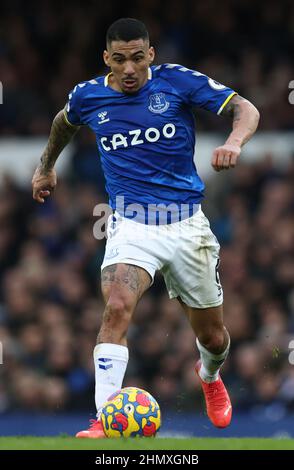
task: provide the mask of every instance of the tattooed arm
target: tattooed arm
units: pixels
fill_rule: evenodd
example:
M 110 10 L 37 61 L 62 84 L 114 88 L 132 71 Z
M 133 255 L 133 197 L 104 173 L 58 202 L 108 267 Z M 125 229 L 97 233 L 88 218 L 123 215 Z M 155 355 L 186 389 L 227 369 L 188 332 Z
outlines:
M 259 112 L 252 103 L 238 95 L 235 95 L 229 102 L 223 110 L 221 115 L 226 115 L 231 117 L 233 121 L 233 129 L 224 145 L 216 148 L 213 153 L 212 162 L 213 168 L 217 171 L 224 169 L 228 169 L 231 167 L 235 167 L 238 158 L 241 152 L 241 148 L 252 136 L 255 132 L 257 128 L 259 120 Z
M 48 141 L 45 149 L 41 157 L 40 163 L 36 169 L 32 180 L 33 198 L 40 203 L 44 203 L 44 198 L 49 196 L 51 191 L 55 188 L 57 181 L 56 172 L 54 168 L 54 165 L 60 153 L 69 142 L 75 133 L 78 131 L 79 127 L 69 124 L 66 119 L 64 114 L 64 110 L 61 110 L 55 117 L 53 121 Z

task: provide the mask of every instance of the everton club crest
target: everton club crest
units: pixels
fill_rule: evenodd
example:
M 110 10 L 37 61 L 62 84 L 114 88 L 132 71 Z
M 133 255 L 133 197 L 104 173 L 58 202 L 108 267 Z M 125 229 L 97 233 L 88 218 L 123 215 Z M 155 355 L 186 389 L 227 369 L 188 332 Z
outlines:
M 150 95 L 149 98 L 150 103 L 148 108 L 151 112 L 156 113 L 162 113 L 166 111 L 169 107 L 170 103 L 165 99 L 165 94 L 163 93 L 155 93 L 157 94 Z

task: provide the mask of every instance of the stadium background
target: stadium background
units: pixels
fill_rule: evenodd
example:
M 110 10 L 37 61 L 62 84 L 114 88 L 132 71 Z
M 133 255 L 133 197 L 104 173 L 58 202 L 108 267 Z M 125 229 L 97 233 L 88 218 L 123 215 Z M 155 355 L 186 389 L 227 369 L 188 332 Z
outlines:
M 94 378 L 92 354 L 103 308 L 100 292 L 97 288 L 105 243 L 93 238 L 93 207 L 106 199 L 94 136 L 83 128 L 66 154 L 67 166 L 61 173 L 55 195 L 42 207 L 32 200 L 27 174 L 32 175 L 34 167 L 26 154 L 31 153 L 36 162 L 39 158 L 35 145 L 47 138 L 53 117 L 64 105 L 68 93 L 76 83 L 106 73 L 102 61 L 105 32 L 110 23 L 121 16 L 137 17 L 145 22 L 157 52 L 156 63 L 167 62 L 178 63 L 199 70 L 232 87 L 255 104 L 261 112 L 260 133 L 251 144 L 250 158 L 246 159 L 246 150 L 236 170 L 218 174 L 209 171 L 209 154 L 203 172 L 207 186 L 204 209 L 222 246 L 221 274 L 225 295 L 225 321 L 232 338 L 231 354 L 222 372 L 231 392 L 235 415 L 231 428 L 221 435 L 294 435 L 290 417 L 294 409 L 294 366 L 289 363 L 289 342 L 294 339 L 294 169 L 293 130 L 294 107 L 289 104 L 289 82 L 294 79 L 294 4 L 290 1 L 227 0 L 223 1 L 171 1 L 145 0 L 119 5 L 114 0 L 79 2 L 2 0 L 0 15 L 0 79 L 3 85 L 3 102 L 0 106 L 0 270 L 1 274 L 0 337 L 3 347 L 3 363 L 0 367 L 0 435 L 21 433 L 42 434 L 65 432 L 73 434 L 94 415 Z M 130 360 L 125 383 L 148 389 L 160 402 L 164 416 L 164 430 L 202 435 L 215 435 L 204 414 L 200 390 L 193 371 L 196 351 L 193 336 L 178 304 L 168 300 L 161 277 L 157 276 L 155 284 L 139 303 L 129 335 Z M 223 142 L 230 129 L 230 121 L 202 112 L 197 112 L 197 128 L 205 142 Z M 7 161 L 14 166 L 14 171 L 8 171 Z M 281 148 L 268 142 L 282 142 Z M 198 161 L 204 157 L 197 152 Z

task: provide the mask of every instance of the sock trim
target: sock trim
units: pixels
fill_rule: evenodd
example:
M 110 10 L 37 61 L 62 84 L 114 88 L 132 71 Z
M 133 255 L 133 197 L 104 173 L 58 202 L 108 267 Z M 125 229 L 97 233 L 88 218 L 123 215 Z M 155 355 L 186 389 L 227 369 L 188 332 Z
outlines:
M 202 352 L 205 354 L 209 354 L 212 359 L 216 360 L 220 360 L 226 357 L 230 348 L 230 337 L 228 344 L 226 348 L 222 353 L 218 354 L 214 354 L 212 353 L 208 350 L 199 342 L 198 338 L 196 338 L 196 343 L 198 348 L 200 352 Z
M 127 362 L 129 358 L 129 354 L 128 349 L 126 346 L 116 344 L 108 343 L 101 343 L 96 345 L 93 352 L 94 360 L 98 359 L 100 355 L 104 356 L 105 355 L 114 359 L 122 360 Z

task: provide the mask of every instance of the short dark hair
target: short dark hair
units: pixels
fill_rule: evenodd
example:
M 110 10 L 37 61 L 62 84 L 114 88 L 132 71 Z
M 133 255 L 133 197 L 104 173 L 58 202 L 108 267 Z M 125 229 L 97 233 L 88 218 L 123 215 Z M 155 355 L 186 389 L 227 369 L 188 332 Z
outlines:
M 136 19 L 130 18 L 121 18 L 112 23 L 108 29 L 106 35 L 106 44 L 110 45 L 112 41 L 124 41 L 129 42 L 129 41 L 138 39 L 149 40 L 149 35 L 146 27 L 144 23 Z

